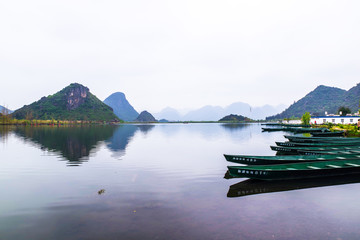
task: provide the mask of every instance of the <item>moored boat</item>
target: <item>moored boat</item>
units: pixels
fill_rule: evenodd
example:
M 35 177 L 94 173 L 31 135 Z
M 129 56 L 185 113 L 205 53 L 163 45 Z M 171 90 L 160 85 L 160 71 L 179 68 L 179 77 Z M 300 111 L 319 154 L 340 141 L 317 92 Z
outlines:
M 232 177 L 245 178 L 257 179 L 264 180 L 283 180 L 290 179 L 313 178 L 328 176 L 333 176 L 346 175 L 351 174 L 360 173 L 360 160 L 338 160 L 334 161 L 309 162 L 303 163 L 283 164 L 269 165 L 261 165 L 239 166 L 228 166 L 229 173 Z
M 356 150 L 360 150 L 360 146 L 351 146 L 347 147 L 343 146 L 337 147 L 293 147 L 275 146 L 270 146 L 271 149 L 275 151 L 290 154 L 298 154 L 298 151 L 330 151 L 328 152 L 335 151 L 339 151 Z
M 277 146 L 294 147 L 324 147 L 331 146 L 329 147 L 346 146 L 360 146 L 360 142 L 354 141 L 342 141 L 338 142 L 334 141 L 328 142 L 292 142 L 289 141 L 285 142 L 275 142 Z
M 360 138 L 341 137 L 307 137 L 295 135 L 284 135 L 285 138 L 292 142 L 310 142 L 308 143 L 315 142 L 339 142 L 343 141 L 348 142 L 360 142 Z
M 355 154 L 331 155 L 299 155 L 277 156 L 264 156 L 242 155 L 230 155 L 224 154 L 225 159 L 230 162 L 242 164 L 253 165 L 262 165 L 277 164 L 294 163 L 307 162 L 320 161 L 339 160 L 360 159 L 360 150 L 358 154 Z
M 344 136 L 345 132 L 346 131 L 335 131 L 333 132 L 314 132 L 310 134 L 314 137 L 339 137 Z
M 301 155 L 347 155 L 356 154 L 360 154 L 360 150 L 352 150 L 334 151 L 323 151 L 305 150 L 298 150 L 297 153 Z
M 289 131 L 291 132 L 292 130 L 288 128 L 282 127 L 273 127 L 269 128 L 262 128 L 262 131 L 266 132 L 265 131 L 269 132 L 276 131 Z
M 307 133 L 322 132 L 326 132 L 330 130 L 326 128 L 297 128 L 295 129 L 294 129 L 296 133 Z

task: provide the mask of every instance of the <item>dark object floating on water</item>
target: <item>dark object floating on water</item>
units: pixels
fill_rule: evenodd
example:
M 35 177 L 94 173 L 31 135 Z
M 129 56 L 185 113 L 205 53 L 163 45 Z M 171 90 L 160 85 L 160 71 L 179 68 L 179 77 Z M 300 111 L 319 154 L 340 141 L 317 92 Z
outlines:
M 98 191 L 98 195 L 100 195 L 105 193 L 105 189 L 102 189 Z

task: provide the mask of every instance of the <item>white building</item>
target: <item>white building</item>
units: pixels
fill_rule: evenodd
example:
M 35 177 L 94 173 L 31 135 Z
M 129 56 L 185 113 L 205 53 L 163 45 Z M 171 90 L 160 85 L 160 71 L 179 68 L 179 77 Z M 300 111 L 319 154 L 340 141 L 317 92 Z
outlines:
M 357 124 L 360 119 L 360 116 L 349 116 L 331 115 L 326 115 L 324 116 L 317 116 L 311 117 L 310 122 L 310 124 L 324 124 L 328 123 L 339 124 Z

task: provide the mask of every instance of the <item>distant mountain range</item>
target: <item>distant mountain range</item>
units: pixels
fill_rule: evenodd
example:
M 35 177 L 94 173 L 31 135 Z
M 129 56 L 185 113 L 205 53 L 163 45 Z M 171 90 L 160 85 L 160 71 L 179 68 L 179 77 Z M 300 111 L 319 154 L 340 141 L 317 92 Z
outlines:
M 348 107 L 354 113 L 359 111 L 360 89 L 360 83 L 355 86 L 347 91 L 339 88 L 334 87 L 330 87 L 321 85 L 293 104 L 288 108 L 284 111 L 279 114 L 268 117 L 267 120 L 280 119 L 288 118 L 293 117 L 301 117 L 306 111 L 313 115 L 324 115 L 326 112 L 335 114 L 341 106 Z
M 309 112 L 313 115 L 322 115 L 326 112 L 331 113 L 337 113 L 338 109 L 343 106 L 350 108 L 353 113 L 359 111 L 360 89 L 360 84 L 359 84 L 347 91 L 336 87 L 319 86 L 300 100 L 296 102 L 286 109 L 284 105 L 275 106 L 266 105 L 259 107 L 253 107 L 246 103 L 241 102 L 237 102 L 225 107 L 215 106 L 207 106 L 181 114 L 176 109 L 168 107 L 159 112 L 152 115 L 145 111 L 140 114 L 133 108 L 126 98 L 124 93 L 118 92 L 112 94 L 102 102 L 97 97 L 90 93 L 89 88 L 77 83 L 73 83 L 56 93 L 47 97 L 44 97 L 30 105 L 26 105 L 12 113 L 13 117 L 19 119 L 46 119 L 67 120 L 94 120 L 109 121 L 122 119 L 126 121 L 138 121 L 153 122 L 161 118 L 161 122 L 170 121 L 217 121 L 225 116 L 232 115 L 240 115 L 250 119 L 258 120 L 265 119 L 269 120 L 276 119 L 281 119 L 293 117 L 301 117 L 305 112 Z M 8 111 L 4 107 L 0 106 L 0 113 Z
M 287 107 L 284 105 L 275 106 L 265 105 L 261 107 L 251 107 L 248 103 L 236 102 L 226 107 L 214 106 L 205 106 L 199 109 L 193 110 L 183 115 L 179 113 L 176 109 L 168 107 L 158 113 L 154 113 L 154 116 L 158 119 L 166 119 L 172 121 L 217 121 L 225 116 L 232 114 L 236 114 L 248 117 L 249 118 L 258 120 L 260 119 L 264 119 L 268 116 L 273 115 L 282 111 Z
M 133 108 L 126 98 L 124 93 L 120 92 L 117 92 L 112 94 L 104 100 L 104 103 L 112 108 L 116 116 L 125 121 L 132 121 L 136 119 L 139 115 L 139 113 Z
M 41 98 L 41 99 L 29 105 L 26 105 L 16 111 L 11 115 L 18 119 L 46 119 L 67 120 L 99 120 L 103 121 L 120 120 L 113 112 L 112 108 L 106 105 L 90 92 L 88 88 L 78 83 L 73 83 L 53 95 Z
M 10 110 L 0 105 L 0 114 L 11 114 L 13 111 Z

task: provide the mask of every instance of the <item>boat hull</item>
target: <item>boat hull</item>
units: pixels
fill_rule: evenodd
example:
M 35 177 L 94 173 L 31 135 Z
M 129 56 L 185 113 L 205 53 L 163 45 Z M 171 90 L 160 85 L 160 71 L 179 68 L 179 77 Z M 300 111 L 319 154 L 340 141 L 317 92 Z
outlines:
M 246 178 L 264 180 L 281 180 L 294 179 L 311 178 L 315 178 L 329 176 L 337 176 L 360 173 L 360 160 L 349 160 L 347 161 L 326 161 L 319 163 L 319 162 L 287 164 L 268 165 L 250 166 L 228 166 L 229 173 L 232 177 L 241 178 Z
M 270 148 L 274 151 L 275 151 L 286 154 L 299 154 L 299 151 L 329 151 L 327 152 L 336 151 L 344 151 L 359 150 L 360 152 L 360 148 L 359 146 L 341 147 L 292 147 L 274 146 L 270 146 Z
M 252 165 L 264 165 L 281 164 L 290 163 L 313 162 L 319 161 L 342 160 L 347 160 L 360 159 L 360 151 L 359 154 L 336 155 L 312 155 L 306 156 L 300 155 L 278 156 L 262 156 L 240 155 L 228 155 L 224 154 L 225 159 L 230 162 L 241 164 Z
M 328 142 L 318 142 L 314 143 L 304 142 L 293 142 L 287 141 L 289 142 L 275 142 L 277 146 L 292 147 L 329 147 L 354 146 L 360 146 L 360 142 L 354 141 L 346 141 L 334 142 L 336 141 Z

